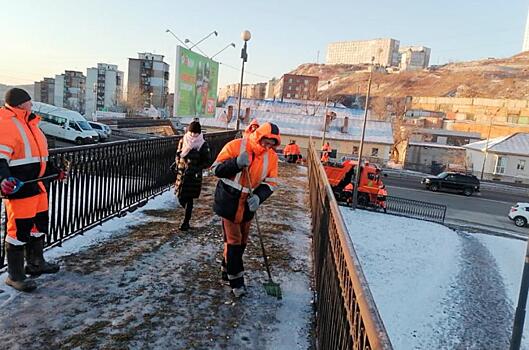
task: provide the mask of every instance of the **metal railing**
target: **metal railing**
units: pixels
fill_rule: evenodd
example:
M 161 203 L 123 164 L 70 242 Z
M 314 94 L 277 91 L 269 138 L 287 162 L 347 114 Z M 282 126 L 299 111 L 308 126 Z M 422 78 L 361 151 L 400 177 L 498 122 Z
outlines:
M 316 289 L 317 293 L 316 308 L 316 336 L 317 348 L 322 350 L 331 349 L 392 349 L 391 343 L 379 314 L 349 235 L 345 226 L 331 188 L 319 159 L 317 152 L 312 145 L 312 139 L 308 154 L 310 199 L 312 216 L 313 252 Z
M 50 150 L 50 162 L 58 165 L 67 163 L 69 167 L 69 176 L 66 182 L 53 181 L 49 186 L 49 214 L 50 218 L 49 231 L 46 237 L 46 246 L 61 245 L 65 239 L 84 232 L 116 216 L 123 216 L 146 204 L 149 199 L 167 190 L 176 179 L 169 166 L 174 162 L 177 144 L 182 136 L 171 136 L 152 139 L 121 141 L 103 144 L 56 149 Z M 210 146 L 212 158 L 216 157 L 224 145 L 235 137 L 235 131 L 228 131 L 204 135 Z M 5 216 L 1 215 L 4 219 L 2 226 L 2 238 L 0 242 L 0 268 L 5 266 L 4 252 L 5 224 Z
M 420 201 L 397 197 L 391 196 L 387 196 L 386 201 L 387 213 L 418 219 L 440 223 L 444 223 L 446 214 L 447 207 L 443 205 Z

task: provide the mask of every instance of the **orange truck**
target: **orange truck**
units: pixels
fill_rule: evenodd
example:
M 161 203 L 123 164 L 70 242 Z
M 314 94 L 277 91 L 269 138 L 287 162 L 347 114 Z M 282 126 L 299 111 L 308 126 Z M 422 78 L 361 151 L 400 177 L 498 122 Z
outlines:
M 361 168 L 358 195 L 358 206 L 381 208 L 386 212 L 386 201 L 387 191 L 381 179 L 382 174 L 381 169 L 376 166 L 365 162 Z M 336 198 L 338 202 L 347 203 L 347 205 L 352 205 L 352 200 L 354 187 L 355 173 L 358 163 L 356 160 L 347 160 L 340 164 L 329 164 L 324 166 L 325 171 Z

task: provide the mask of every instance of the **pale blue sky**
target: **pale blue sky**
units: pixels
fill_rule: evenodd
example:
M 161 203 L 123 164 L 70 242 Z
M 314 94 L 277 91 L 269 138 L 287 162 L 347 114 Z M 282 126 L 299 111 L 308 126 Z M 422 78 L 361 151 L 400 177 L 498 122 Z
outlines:
M 303 63 L 315 62 L 319 51 L 319 61 L 324 63 L 327 43 L 335 41 L 390 37 L 400 40 L 401 45 L 424 45 L 432 48 L 432 65 L 449 61 L 511 56 L 521 50 L 529 0 L 506 0 L 502 1 L 482 0 L 386 0 L 370 1 L 338 0 L 319 1 L 309 0 L 223 1 L 201 0 L 187 1 L 139 0 L 24 0 L 12 1 L 2 0 L 0 28 L 2 48 L 0 58 L 0 83 L 25 84 L 72 69 L 84 71 L 100 62 L 116 64 L 127 74 L 127 57 L 137 57 L 137 52 L 146 51 L 165 55 L 171 67 L 171 79 L 174 73 L 175 39 L 164 30 L 168 27 L 182 39 L 188 38 L 195 42 L 213 30 L 217 30 L 220 36 L 209 38 L 199 47 L 211 56 L 230 42 L 238 44 L 236 49 L 230 48 L 215 58 L 238 69 L 240 65 L 241 30 L 247 29 L 252 32 L 246 78 L 246 82 L 256 82 L 279 76 Z M 238 81 L 240 73 L 236 70 L 220 65 L 220 86 Z M 175 87 L 171 80 L 170 91 Z

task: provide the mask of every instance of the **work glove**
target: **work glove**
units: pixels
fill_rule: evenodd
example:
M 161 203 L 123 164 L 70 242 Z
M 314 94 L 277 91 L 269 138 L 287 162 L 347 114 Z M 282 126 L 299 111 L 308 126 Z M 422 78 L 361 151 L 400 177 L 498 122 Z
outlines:
M 2 180 L 0 184 L 0 189 L 2 193 L 2 194 L 7 195 L 13 194 L 15 191 L 17 183 L 16 179 L 12 178 L 7 178 L 3 180 Z
M 250 165 L 250 161 L 249 156 L 247 152 L 243 152 L 238 155 L 236 160 L 237 164 L 237 166 L 241 169 L 249 166 Z
M 252 212 L 256 212 L 260 205 L 260 198 L 256 195 L 255 194 L 248 197 L 247 201 L 249 209 Z
M 57 176 L 57 180 L 62 181 L 64 181 L 68 176 L 68 172 L 64 170 L 60 169 L 62 170 L 59 170 Z

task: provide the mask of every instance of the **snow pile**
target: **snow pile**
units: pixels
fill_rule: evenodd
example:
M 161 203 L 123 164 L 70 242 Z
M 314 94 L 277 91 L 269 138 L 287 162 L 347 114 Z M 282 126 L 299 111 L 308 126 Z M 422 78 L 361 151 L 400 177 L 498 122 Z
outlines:
M 525 245 L 524 240 L 454 231 L 440 224 L 360 210 L 355 211 L 342 207 L 342 214 L 384 324 L 395 349 L 452 349 L 456 348 L 473 349 L 506 349 L 509 345 L 515 305 L 519 290 Z M 523 348 L 528 349 L 529 345 L 524 337 Z M 525 334 L 528 330 L 526 321 Z

